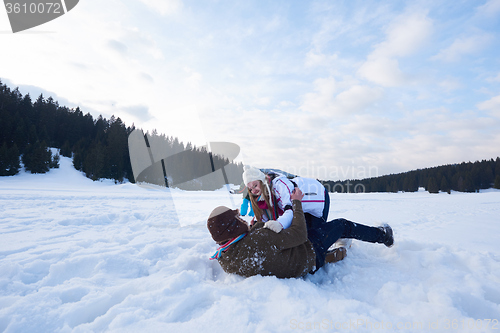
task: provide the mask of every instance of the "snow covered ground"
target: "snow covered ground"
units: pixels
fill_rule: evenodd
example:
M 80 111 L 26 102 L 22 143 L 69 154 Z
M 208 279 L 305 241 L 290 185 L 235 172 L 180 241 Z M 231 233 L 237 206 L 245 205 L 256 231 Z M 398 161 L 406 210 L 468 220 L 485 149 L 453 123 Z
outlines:
M 205 219 L 227 194 L 223 191 L 179 193 L 192 213 L 193 225 L 180 226 L 176 218 L 171 196 L 167 190 L 146 189 L 132 184 L 115 184 L 111 182 L 93 182 L 72 169 L 70 159 L 61 158 L 61 167 L 43 175 L 23 174 L 0 178 L 0 332 L 213 332 L 229 329 L 239 332 L 299 332 L 308 331 L 347 332 L 400 331 L 411 332 L 500 332 L 500 191 L 491 190 L 476 194 L 459 193 L 432 195 L 425 192 L 390 194 L 331 194 L 330 218 L 342 217 L 370 225 L 389 223 L 395 230 L 396 245 L 389 249 L 381 245 L 354 242 L 343 262 L 326 266 L 318 272 L 303 279 L 281 279 L 259 276 L 246 279 L 224 273 L 216 261 L 208 261 L 216 247 L 206 228 Z M 239 204 L 240 196 L 233 196 Z

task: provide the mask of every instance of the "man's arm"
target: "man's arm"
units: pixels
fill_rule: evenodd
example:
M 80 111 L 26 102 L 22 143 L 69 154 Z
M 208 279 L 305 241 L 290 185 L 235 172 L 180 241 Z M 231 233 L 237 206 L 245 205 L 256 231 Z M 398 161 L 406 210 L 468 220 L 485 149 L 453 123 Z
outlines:
M 307 235 L 307 229 L 304 214 L 302 208 L 301 200 L 304 196 L 300 189 L 296 188 L 291 195 L 293 210 L 293 217 L 292 221 L 291 226 L 287 229 L 282 230 L 279 234 L 276 234 L 278 240 L 276 245 L 281 248 L 289 248 L 294 247 L 300 245 L 304 243 L 308 240 Z

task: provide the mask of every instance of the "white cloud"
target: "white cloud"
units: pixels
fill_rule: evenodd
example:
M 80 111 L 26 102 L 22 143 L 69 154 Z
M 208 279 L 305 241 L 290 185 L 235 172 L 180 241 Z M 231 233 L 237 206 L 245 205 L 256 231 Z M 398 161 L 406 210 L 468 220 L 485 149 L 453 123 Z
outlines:
M 315 92 L 306 94 L 300 109 L 319 115 L 329 115 L 342 116 L 365 113 L 372 104 L 381 99 L 383 93 L 381 89 L 355 84 L 343 82 L 339 84 L 334 78 L 321 78 L 314 81 Z M 337 93 L 343 86 L 346 89 Z
M 363 77 L 370 81 L 382 86 L 387 87 L 391 87 L 400 86 L 407 82 L 408 78 L 400 69 L 398 60 L 391 58 L 386 58 L 382 57 L 380 58 L 372 58 L 367 61 L 359 68 L 358 73 Z
M 399 86 L 409 81 L 409 76 L 405 74 L 400 70 L 397 58 L 409 56 L 420 50 L 426 43 L 432 31 L 432 21 L 427 17 L 427 13 L 423 12 L 418 12 L 410 14 L 406 13 L 396 18 L 389 26 L 386 33 L 386 40 L 376 45 L 372 53 L 367 56 L 367 61 L 358 69 L 358 74 L 368 80 L 377 84 L 388 87 Z
M 463 87 L 463 84 L 459 79 L 455 78 L 447 78 L 439 83 L 439 85 L 444 91 L 449 92 L 459 89 Z
M 315 80 L 314 85 L 314 90 L 317 92 L 311 93 L 307 93 L 304 97 L 304 101 L 301 108 L 307 111 L 314 113 L 318 113 L 323 114 L 328 112 L 332 107 L 332 101 L 334 94 L 337 90 L 337 84 L 334 78 L 330 77 L 331 78 L 320 78 Z
M 144 105 L 140 105 L 124 106 L 117 105 L 117 110 L 122 111 L 127 114 L 142 122 L 146 122 L 152 119 L 152 115 L 149 113 L 149 109 L 148 107 Z
M 479 103 L 477 106 L 479 110 L 486 110 L 490 112 L 490 114 L 499 118 L 500 118 L 500 95 L 498 95 L 486 101 Z
M 267 106 L 269 105 L 271 100 L 270 97 L 257 97 L 254 99 L 254 103 L 259 106 Z
M 311 50 L 306 54 L 305 65 L 307 67 L 317 67 L 324 66 L 329 67 L 333 63 L 337 61 L 338 59 L 338 55 L 336 54 L 331 55 L 327 55 L 317 51 L 313 50 Z
M 190 68 L 185 68 L 184 70 L 187 76 L 183 79 L 189 89 L 192 90 L 198 90 L 203 79 L 202 74 L 199 73 Z
M 377 45 L 370 57 L 377 58 L 403 57 L 411 55 L 419 50 L 422 46 L 426 44 L 432 31 L 432 22 L 427 16 L 427 12 L 419 12 L 415 13 L 407 14 L 406 13 L 396 18 L 389 26 L 387 30 L 387 39 L 383 42 Z
M 434 60 L 439 60 L 445 62 L 456 62 L 462 58 L 462 56 L 479 53 L 485 46 L 491 42 L 492 38 L 489 34 L 483 34 L 481 35 L 476 35 L 468 37 L 459 38 L 455 39 L 453 43 L 448 47 L 442 50 L 436 55 L 430 58 Z
M 336 99 L 339 112 L 346 113 L 364 113 L 372 104 L 381 99 L 383 93 L 381 89 L 358 85 L 354 85 L 347 90 L 342 92 L 337 95 Z
M 128 50 L 128 49 L 126 45 L 120 42 L 113 39 L 112 39 L 107 42 L 107 46 L 117 52 L 123 55 L 126 55 Z
M 151 84 L 154 83 L 154 80 L 152 76 L 147 73 L 141 72 L 143 73 L 139 73 L 138 76 L 140 79 L 145 81 L 146 82 Z
M 290 101 L 288 101 L 284 100 L 286 101 L 282 101 L 277 105 L 282 108 L 294 107 L 295 105 L 296 104 Z
M 403 172 L 418 168 L 422 168 L 464 161 L 494 157 L 498 152 L 497 148 L 500 143 L 500 135 L 494 128 L 499 125 L 500 121 L 485 117 L 477 113 L 468 112 L 456 113 L 444 108 L 420 110 L 407 113 L 404 118 L 398 119 L 386 118 L 367 115 L 340 127 L 335 131 L 344 137 L 350 138 L 350 143 L 358 141 L 358 146 L 355 151 L 367 158 L 385 174 L 389 172 Z M 485 140 L 491 144 L 485 145 Z M 356 160 L 355 153 L 352 159 Z
M 500 82 L 500 73 L 498 73 L 496 77 L 490 77 L 485 80 L 488 82 Z
M 142 2 L 151 9 L 156 12 L 159 12 L 159 14 L 164 15 L 162 16 L 173 14 L 177 12 L 181 9 L 182 5 L 182 1 L 180 0 L 139 0 Z
M 477 9 L 476 16 L 480 18 L 489 17 L 493 17 L 499 13 L 500 13 L 500 0 L 489 0 L 488 2 L 483 5 L 478 7 Z

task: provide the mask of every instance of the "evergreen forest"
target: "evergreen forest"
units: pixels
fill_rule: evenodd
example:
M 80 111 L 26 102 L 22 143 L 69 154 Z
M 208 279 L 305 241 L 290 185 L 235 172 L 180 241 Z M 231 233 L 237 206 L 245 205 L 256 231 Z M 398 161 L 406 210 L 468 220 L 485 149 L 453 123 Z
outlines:
M 60 156 L 51 152 L 49 148 L 57 148 L 61 155 L 72 158 L 74 167 L 92 180 L 111 179 L 116 181 L 145 182 L 164 186 L 177 187 L 188 190 L 204 189 L 211 190 L 220 188 L 221 182 L 226 183 L 238 184 L 242 182 L 243 165 L 233 163 L 224 157 L 210 154 L 205 147 L 197 147 L 189 143 L 185 144 L 176 138 L 154 132 L 142 134 L 151 156 L 151 145 L 161 148 L 163 156 L 175 156 L 168 163 L 163 159 L 154 163 L 135 179 L 132 168 L 128 145 L 128 137 L 136 129 L 125 125 L 121 119 L 113 116 L 108 120 L 100 116 L 95 120 L 90 113 L 85 113 L 78 107 L 74 109 L 59 105 L 52 97 L 45 98 L 42 94 L 33 102 L 29 93 L 23 96 L 18 88 L 12 89 L 3 84 L 0 79 L 0 176 L 11 176 L 19 173 L 21 169 L 21 161 L 26 171 L 33 173 L 46 173 L 52 168 L 58 168 Z M 416 192 L 420 187 L 432 193 L 457 191 L 464 192 L 474 192 L 492 187 L 500 189 L 500 156 L 494 159 L 441 166 L 365 179 L 338 181 L 321 181 L 330 192 Z M 210 173 L 215 174 L 214 170 L 222 170 L 222 176 L 212 177 Z M 168 168 L 174 164 L 177 168 Z
M 495 159 L 485 160 L 473 162 L 463 162 L 459 164 L 447 165 L 410 171 L 408 172 L 364 179 L 360 179 L 341 181 L 322 181 L 323 185 L 331 192 L 339 192 L 343 193 L 348 192 L 415 192 L 422 188 L 431 193 L 448 192 L 454 191 L 465 192 L 477 192 L 482 189 L 495 188 L 500 189 L 500 156 Z
M 95 120 L 90 113 L 84 114 L 80 108 L 72 109 L 60 105 L 51 97 L 45 98 L 42 94 L 33 102 L 29 93 L 23 96 L 17 87 L 12 90 L 0 81 L 0 176 L 11 176 L 20 173 L 22 163 L 26 171 L 33 173 L 46 173 L 52 168 L 58 168 L 60 158 L 58 154 L 53 155 L 49 148 L 57 148 L 62 156 L 73 158 L 73 166 L 91 180 L 112 179 L 118 182 L 128 181 L 135 182 L 128 149 L 128 136 L 136 127 L 127 127 L 120 118 L 112 117 L 108 120 L 100 116 Z M 200 165 L 205 165 L 207 160 L 211 161 L 211 166 L 220 168 L 225 165 L 225 180 L 239 185 L 242 180 L 243 165 L 231 163 L 226 159 L 217 155 L 212 156 L 205 148 L 198 148 L 190 143 L 185 144 L 176 138 L 159 135 L 154 129 L 153 133 L 144 133 L 145 141 L 161 141 L 161 148 L 165 150 L 164 156 L 169 156 L 182 151 L 181 158 L 176 158 L 178 169 L 182 170 L 184 178 L 176 184 L 170 185 L 187 189 L 220 189 L 220 181 L 215 181 L 207 177 L 193 181 L 196 177 L 205 175 L 212 170 L 199 170 Z M 168 185 L 167 175 L 162 175 L 161 180 L 150 180 L 150 182 L 162 186 Z

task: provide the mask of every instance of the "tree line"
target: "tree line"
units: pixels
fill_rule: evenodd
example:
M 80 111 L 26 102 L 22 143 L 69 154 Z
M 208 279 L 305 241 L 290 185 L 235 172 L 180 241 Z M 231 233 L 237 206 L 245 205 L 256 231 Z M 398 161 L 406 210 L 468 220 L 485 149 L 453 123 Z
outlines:
M 17 87 L 12 90 L 0 81 L 0 176 L 10 176 L 20 173 L 22 163 L 26 171 L 33 173 L 44 173 L 59 165 L 59 154 L 53 154 L 49 148 L 57 148 L 62 156 L 73 158 L 73 167 L 83 172 L 85 176 L 93 180 L 104 179 L 112 179 L 119 183 L 125 180 L 136 182 L 131 165 L 128 144 L 128 136 L 136 128 L 126 126 L 121 119 L 113 116 L 108 120 L 100 116 L 95 120 L 90 113 L 84 114 L 79 107 L 75 109 L 60 105 L 51 97 L 45 98 L 42 94 L 33 102 L 29 93 L 23 96 Z M 210 155 L 205 149 L 196 147 L 189 143 L 185 145 L 176 138 L 159 134 L 155 131 L 144 136 L 163 141 L 162 148 L 166 149 L 166 157 L 174 151 L 183 153 L 188 157 L 176 162 L 183 163 L 181 168 L 189 177 L 201 173 L 194 170 L 200 166 L 199 160 L 206 161 L 208 155 L 216 165 L 226 164 L 229 180 L 237 184 L 241 183 L 242 165 L 230 163 L 222 157 Z M 215 185 L 198 181 L 195 185 L 200 189 L 210 188 Z M 159 185 L 168 185 L 163 178 Z
M 132 169 L 128 146 L 128 136 L 136 127 L 127 127 L 120 118 L 112 117 L 108 120 L 100 116 L 95 120 L 89 113 L 84 114 L 79 107 L 74 109 L 59 105 L 52 97 L 45 98 L 42 94 L 33 102 L 29 94 L 22 95 L 17 87 L 12 90 L 0 81 L 0 176 L 11 176 L 20 172 L 22 162 L 25 170 L 34 173 L 44 173 L 59 166 L 59 154 L 53 154 L 48 147 L 58 148 L 62 156 L 73 158 L 73 166 L 91 179 L 113 179 L 119 183 L 127 179 L 131 182 L 136 182 Z M 473 192 L 493 187 L 500 189 L 500 157 L 495 159 L 448 165 L 358 180 L 334 181 L 321 181 L 330 192 L 416 192 L 420 187 L 432 193 L 457 191 L 464 192 Z M 156 147 L 161 147 L 163 156 L 172 156 L 173 160 L 163 160 L 152 165 L 148 172 L 138 175 L 138 182 L 147 182 L 163 186 L 173 186 L 189 190 L 204 189 L 210 190 L 220 188 L 221 180 L 238 185 L 242 182 L 243 165 L 232 163 L 223 157 L 210 154 L 205 147 L 197 147 L 188 142 L 186 146 L 176 138 L 153 132 L 144 134 L 145 140 Z
M 453 164 L 429 168 L 415 170 L 407 172 L 363 179 L 358 179 L 342 181 L 321 181 L 330 192 L 415 192 L 422 188 L 431 193 L 448 192 L 454 191 L 465 192 L 477 192 L 482 189 L 495 188 L 500 189 L 500 156 L 495 159 L 485 160 L 473 162 L 463 162 L 459 164 Z

